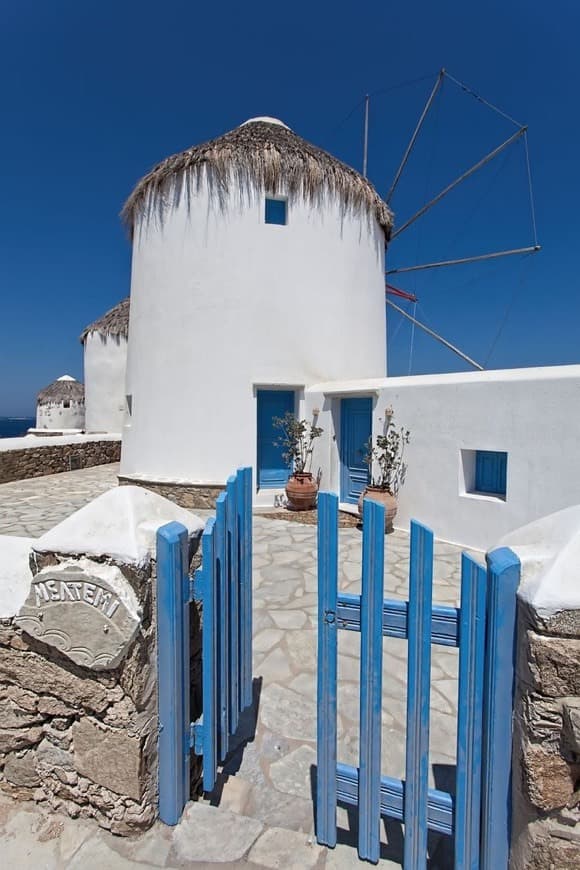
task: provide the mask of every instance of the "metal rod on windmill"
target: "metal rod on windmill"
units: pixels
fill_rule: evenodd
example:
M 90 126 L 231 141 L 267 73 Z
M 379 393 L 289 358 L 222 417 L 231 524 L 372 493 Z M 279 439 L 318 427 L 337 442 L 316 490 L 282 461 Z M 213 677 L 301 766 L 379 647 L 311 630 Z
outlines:
M 364 119 L 363 146 L 363 169 L 362 171 L 363 177 L 367 178 L 368 156 L 368 142 L 369 120 L 369 114 L 370 98 L 369 94 L 365 94 Z
M 442 68 L 439 73 L 438 77 L 421 115 L 400 164 L 394 179 L 388 192 L 386 198 L 386 202 L 389 203 L 410 155 L 423 124 L 431 106 L 441 86 L 446 71 Z
M 393 240 L 425 213 L 429 210 L 457 186 L 489 162 L 519 138 L 526 132 L 527 128 L 524 126 L 498 146 L 451 183 L 412 216 L 400 227 L 392 234 L 391 241 Z
M 385 302 L 414 324 L 448 348 L 465 361 L 480 371 L 484 371 L 484 367 L 475 361 L 437 333 L 415 318 L 387 297 Z
M 494 252 L 449 260 L 443 261 L 439 261 L 411 266 L 395 268 L 387 270 L 386 274 L 389 275 L 457 265 L 467 264 L 475 262 L 522 254 L 527 254 L 534 253 L 541 250 L 541 246 L 537 244 L 536 245 L 502 251 Z

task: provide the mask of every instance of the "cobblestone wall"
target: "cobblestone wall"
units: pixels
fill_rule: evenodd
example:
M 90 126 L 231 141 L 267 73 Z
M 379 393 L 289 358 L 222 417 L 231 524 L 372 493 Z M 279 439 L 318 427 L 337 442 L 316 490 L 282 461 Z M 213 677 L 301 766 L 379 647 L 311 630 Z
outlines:
M 21 449 L 0 451 L 0 483 L 14 481 L 116 462 L 120 460 L 121 440 L 93 440 L 70 444 L 58 444 L 44 445 L 39 437 L 39 444 Z
M 215 508 L 216 500 L 220 493 L 225 490 L 225 486 L 213 485 L 202 485 L 151 481 L 119 475 L 119 485 L 137 485 L 150 490 L 172 501 L 182 507 L 189 509 L 201 508 L 210 510 Z
M 513 777 L 513 819 L 511 867 L 515 870 L 576 870 L 580 867 L 580 611 L 564 611 L 547 620 L 539 617 L 532 606 L 519 601 L 518 656 L 514 734 Z
M 43 643 L 22 631 L 13 620 L 6 620 L 0 627 L 0 788 L 14 797 L 42 802 L 73 817 L 95 818 L 101 826 L 122 835 L 146 828 L 154 821 L 157 811 L 157 712 L 155 626 L 155 562 L 149 562 L 146 567 L 117 565 L 137 595 L 142 609 L 141 625 L 123 661 L 113 670 L 93 670 L 80 666 L 53 647 Z M 33 575 L 50 565 L 58 565 L 62 559 L 52 553 L 30 557 Z M 108 565 L 116 565 L 112 560 L 101 560 Z

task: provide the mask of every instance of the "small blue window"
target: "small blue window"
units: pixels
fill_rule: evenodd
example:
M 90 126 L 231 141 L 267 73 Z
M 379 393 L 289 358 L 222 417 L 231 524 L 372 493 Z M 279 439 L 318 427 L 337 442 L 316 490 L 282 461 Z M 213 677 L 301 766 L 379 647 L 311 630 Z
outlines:
M 477 450 L 476 455 L 475 482 L 475 492 L 484 493 L 506 497 L 507 468 L 507 452 L 489 451 Z
M 266 224 L 286 225 L 287 203 L 285 199 L 280 199 L 266 198 L 265 203 L 265 220 Z

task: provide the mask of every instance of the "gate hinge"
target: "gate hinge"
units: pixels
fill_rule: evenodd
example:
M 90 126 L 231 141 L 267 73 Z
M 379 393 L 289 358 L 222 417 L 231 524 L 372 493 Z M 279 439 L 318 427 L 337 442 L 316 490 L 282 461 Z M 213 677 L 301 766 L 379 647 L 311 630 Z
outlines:
M 333 611 L 324 611 L 323 621 L 328 624 L 334 624 L 336 621 L 336 613 Z
M 200 717 L 197 721 L 190 724 L 190 747 L 196 755 L 203 755 L 203 717 Z
M 198 568 L 190 579 L 190 601 L 194 601 L 198 603 L 203 603 L 203 600 L 205 588 L 205 576 L 202 568 Z

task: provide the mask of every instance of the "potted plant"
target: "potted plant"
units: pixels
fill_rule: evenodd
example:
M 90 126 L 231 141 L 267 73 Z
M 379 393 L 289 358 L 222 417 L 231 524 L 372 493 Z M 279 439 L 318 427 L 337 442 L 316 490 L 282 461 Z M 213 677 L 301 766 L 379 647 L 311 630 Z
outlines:
M 397 512 L 397 497 L 399 489 L 404 481 L 407 466 L 404 462 L 404 449 L 410 439 L 410 432 L 403 427 L 397 428 L 393 422 L 393 408 L 388 408 L 386 414 L 386 427 L 383 435 L 377 436 L 375 442 L 370 437 L 365 447 L 364 460 L 368 466 L 370 483 L 359 497 L 358 506 L 359 515 L 362 517 L 364 499 L 368 498 L 382 503 L 385 507 L 385 530 L 389 532 L 393 530 L 393 521 Z
M 274 444 L 285 449 L 282 456 L 291 471 L 285 490 L 290 510 L 306 510 L 314 508 L 316 504 L 318 485 L 314 479 L 311 470 L 313 448 L 314 440 L 322 435 L 323 429 L 314 425 L 303 419 L 299 421 L 293 413 L 289 412 L 282 417 L 274 417 L 272 421 L 275 428 L 280 430 L 280 435 Z

